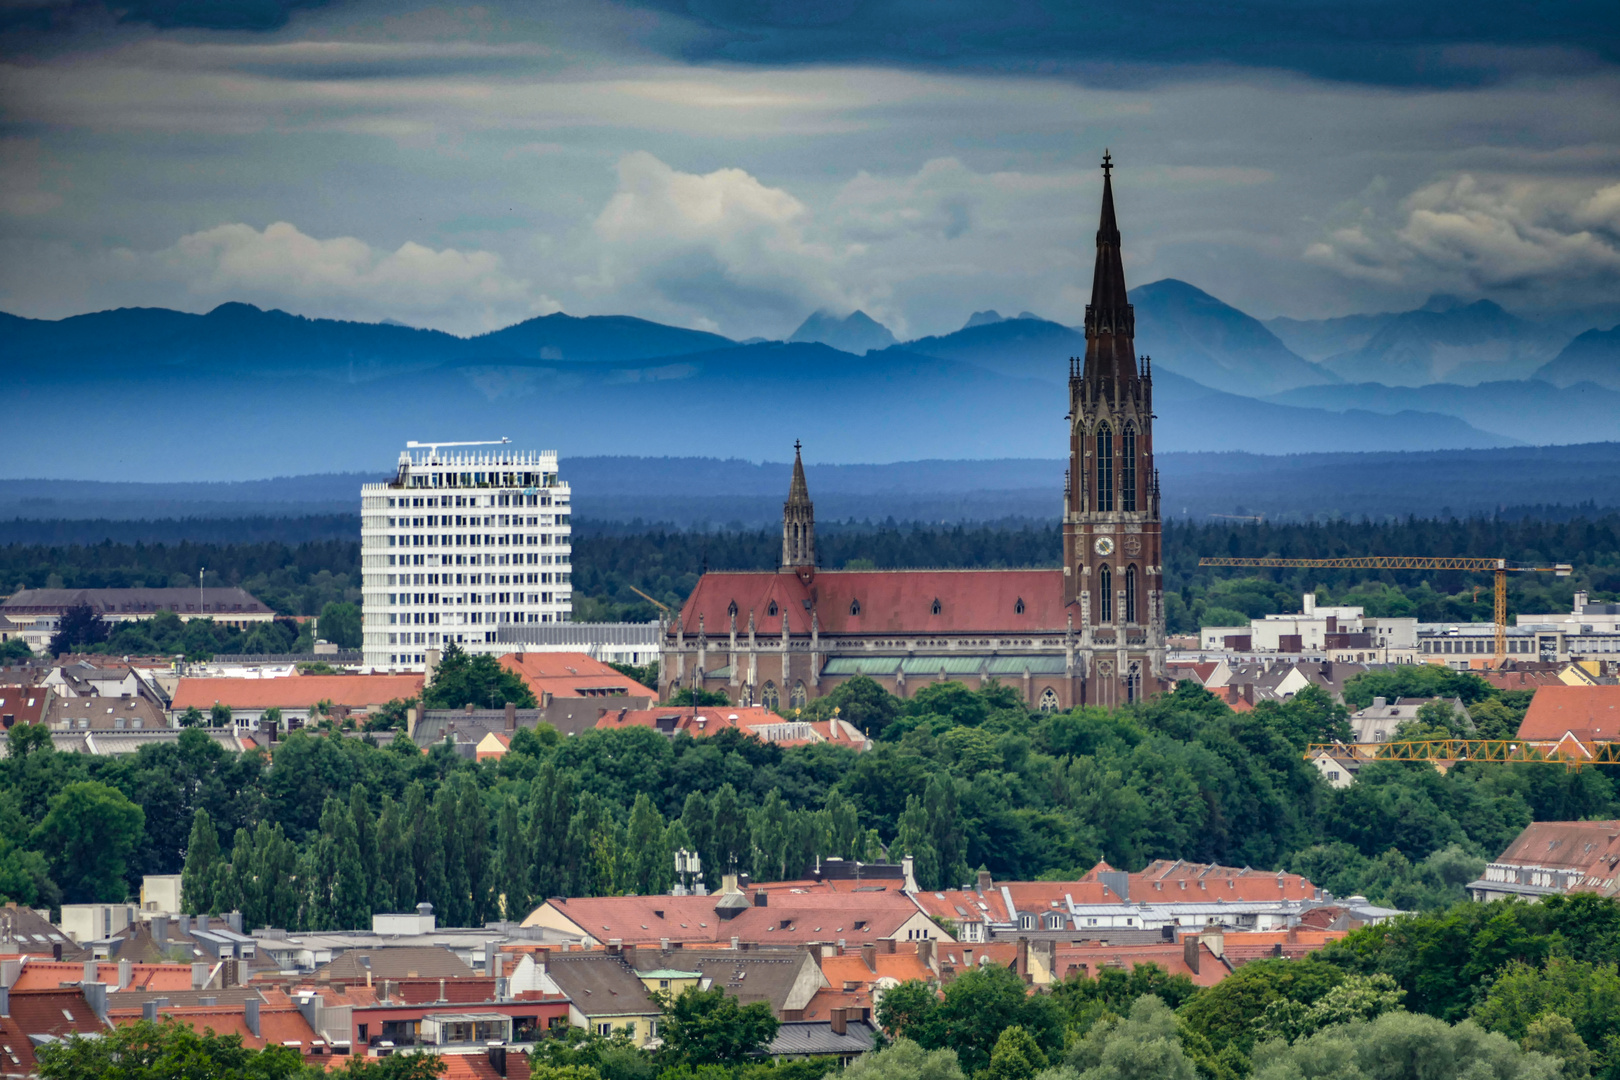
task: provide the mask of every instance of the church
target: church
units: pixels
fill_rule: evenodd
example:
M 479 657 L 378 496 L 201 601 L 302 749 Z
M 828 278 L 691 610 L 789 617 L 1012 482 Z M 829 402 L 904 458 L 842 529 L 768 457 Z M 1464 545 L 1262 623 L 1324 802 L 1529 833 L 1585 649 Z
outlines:
M 706 572 L 664 634 L 659 677 L 662 697 L 686 687 L 723 692 L 734 703 L 759 705 L 786 712 L 861 674 L 904 698 L 931 682 L 954 680 L 975 688 L 993 679 L 1016 689 L 1031 708 L 1054 712 L 1080 705 L 1111 706 L 1131 702 L 1164 688 L 1165 640 L 1158 477 L 1153 458 L 1151 368 L 1134 353 L 1134 314 L 1127 296 L 1111 183 L 1111 161 L 1106 154 L 1092 293 L 1085 315 L 1086 356 L 1069 359 L 1068 413 L 1070 461 L 1065 491 L 1062 568 L 987 570 L 819 570 L 816 564 L 814 514 L 798 445 L 783 520 L 782 557 L 777 571 Z

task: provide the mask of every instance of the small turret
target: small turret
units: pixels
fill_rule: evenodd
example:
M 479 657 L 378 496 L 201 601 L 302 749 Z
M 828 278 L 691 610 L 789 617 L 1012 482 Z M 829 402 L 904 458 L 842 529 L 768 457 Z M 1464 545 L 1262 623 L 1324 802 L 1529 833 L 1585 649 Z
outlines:
M 816 566 L 813 504 L 809 496 L 801 456 L 801 443 L 795 441 L 795 459 L 789 495 L 784 505 L 783 524 L 783 543 L 781 569 L 785 571 L 813 574 Z

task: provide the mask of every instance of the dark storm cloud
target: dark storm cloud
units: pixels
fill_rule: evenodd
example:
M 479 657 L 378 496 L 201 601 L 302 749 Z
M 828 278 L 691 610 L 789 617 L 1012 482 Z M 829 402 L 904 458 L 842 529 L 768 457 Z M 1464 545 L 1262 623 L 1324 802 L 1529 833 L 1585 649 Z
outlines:
M 1533 50 L 1572 50 L 1602 65 L 1620 60 L 1620 9 L 1612 1 L 1556 0 L 1545 3 L 1463 2 L 1452 0 L 1151 0 L 1147 2 L 1035 0 L 825 0 L 639 0 L 642 6 L 690 20 L 699 30 L 670 49 L 687 60 L 768 64 L 868 62 L 951 68 L 1079 75 L 1098 82 L 1126 78 L 1133 68 L 1218 63 L 1285 70 L 1338 81 L 1396 85 L 1452 86 L 1488 82 L 1509 67 L 1516 72 L 1537 63 Z M 1569 59 L 1557 61 L 1567 73 Z
M 218 30 L 270 31 L 284 27 L 294 10 L 326 6 L 328 0 L 133 0 L 113 2 L 74 2 L 51 4 L 0 5 L 0 26 L 52 29 L 72 28 L 81 16 L 109 13 L 121 22 L 152 25 L 162 29 L 195 28 Z

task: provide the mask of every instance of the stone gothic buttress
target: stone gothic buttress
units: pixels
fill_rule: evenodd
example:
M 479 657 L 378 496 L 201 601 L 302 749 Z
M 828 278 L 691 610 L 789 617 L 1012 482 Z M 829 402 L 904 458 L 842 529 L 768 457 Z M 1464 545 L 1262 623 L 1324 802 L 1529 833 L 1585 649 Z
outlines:
M 1160 689 L 1165 657 L 1158 474 L 1154 466 L 1152 442 L 1152 388 L 1150 364 L 1135 355 L 1133 309 L 1128 302 L 1111 183 L 1112 160 L 1104 154 L 1104 183 L 1091 302 L 1085 314 L 1086 352 L 1083 361 L 1071 358 L 1069 383 L 1070 465 L 1066 487 L 1064 537 L 1066 597 L 1078 635 L 1077 659 L 1084 703 L 1109 706 L 1135 701 Z

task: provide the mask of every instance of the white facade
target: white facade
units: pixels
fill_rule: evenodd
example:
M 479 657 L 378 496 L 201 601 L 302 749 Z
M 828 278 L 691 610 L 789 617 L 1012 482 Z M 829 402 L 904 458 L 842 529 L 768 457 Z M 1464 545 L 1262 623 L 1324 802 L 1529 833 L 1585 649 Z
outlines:
M 518 451 L 499 444 L 441 444 L 402 451 L 395 480 L 362 487 L 363 665 L 370 670 L 421 670 L 429 652 L 453 642 L 470 652 L 499 653 L 514 651 L 498 640 L 501 627 L 566 623 L 571 617 L 570 487 L 559 480 L 556 451 Z

